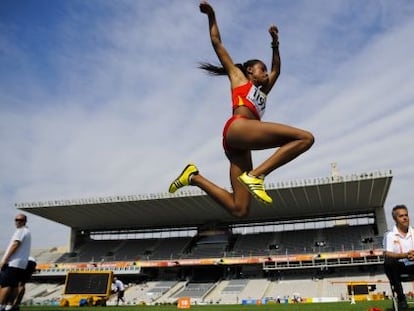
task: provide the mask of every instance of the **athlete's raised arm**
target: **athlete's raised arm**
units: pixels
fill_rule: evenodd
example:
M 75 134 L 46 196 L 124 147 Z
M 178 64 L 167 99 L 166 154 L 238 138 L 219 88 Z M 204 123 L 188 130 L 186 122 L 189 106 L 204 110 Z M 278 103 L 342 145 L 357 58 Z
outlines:
M 212 45 L 221 64 L 217 65 L 206 62 L 199 64 L 199 68 L 214 76 L 229 76 L 231 88 L 231 116 L 224 125 L 222 140 L 225 153 L 230 163 L 230 180 L 232 191 L 228 191 L 217 185 L 202 175 L 194 163 L 189 163 L 177 178 L 170 184 L 169 192 L 173 193 L 182 187 L 191 186 L 196 186 L 207 193 L 213 200 L 219 204 L 232 215 L 236 217 L 245 217 L 250 213 L 251 197 L 255 197 L 260 202 L 266 204 L 272 204 L 273 200 L 266 192 L 264 184 L 264 178 L 276 169 L 291 161 L 310 148 L 315 140 L 310 132 L 279 123 L 260 121 L 266 109 L 266 94 L 272 89 L 280 73 L 280 60 L 278 46 L 278 31 L 275 25 L 270 26 L 269 31 L 272 41 L 272 62 L 270 71 L 262 60 L 252 58 L 242 63 L 234 63 L 222 42 L 213 7 L 207 1 L 201 0 L 199 7 L 201 13 L 206 14 L 209 22 L 209 32 Z M 273 154 L 257 166 L 253 167 L 252 151 L 268 149 L 276 148 Z
M 269 83 L 265 86 L 261 90 L 267 94 L 270 92 L 278 78 L 280 74 L 281 64 L 280 56 L 279 51 L 278 30 L 276 26 L 275 25 L 271 25 L 269 29 L 269 32 L 272 38 L 271 46 L 272 50 L 272 60 L 271 69 L 269 73 Z
M 231 57 L 225 48 L 222 42 L 216 18 L 214 10 L 212 6 L 206 1 L 202 1 L 200 4 L 200 11 L 208 16 L 210 37 L 212 45 L 220 62 L 226 71 L 231 83 L 232 88 L 237 86 L 243 83 L 247 80 L 245 76 L 239 68 L 235 66 Z

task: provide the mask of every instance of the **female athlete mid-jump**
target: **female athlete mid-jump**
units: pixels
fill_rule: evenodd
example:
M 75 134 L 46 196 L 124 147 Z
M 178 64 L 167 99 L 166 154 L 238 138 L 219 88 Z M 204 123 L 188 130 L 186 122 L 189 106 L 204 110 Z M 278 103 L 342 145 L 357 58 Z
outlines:
M 207 14 L 211 43 L 222 66 L 217 66 L 207 63 L 201 63 L 200 68 L 213 75 L 227 75 L 231 85 L 233 115 L 225 124 L 223 132 L 223 145 L 226 155 L 230 162 L 230 179 L 233 192 L 229 192 L 213 183 L 200 174 L 197 167 L 192 163 L 188 164 L 181 173 L 170 185 L 169 192 L 173 193 L 182 187 L 190 185 L 199 187 L 234 216 L 241 217 L 248 215 L 252 195 L 262 203 L 271 204 L 273 199 L 266 193 L 264 185 L 264 178 L 274 170 L 292 160 L 310 148 L 314 142 L 314 137 L 310 132 L 286 125 L 260 121 L 266 109 L 266 97 L 273 87 L 280 73 L 280 61 L 278 35 L 278 28 L 272 24 L 269 29 L 272 40 L 272 63 L 270 72 L 268 74 L 266 66 L 262 61 L 254 59 L 249 60 L 242 64 L 235 64 L 222 43 L 213 7 L 203 0 L 199 5 L 201 13 Z M 271 148 L 278 148 L 272 155 L 257 167 L 253 168 L 251 151 L 268 149 Z

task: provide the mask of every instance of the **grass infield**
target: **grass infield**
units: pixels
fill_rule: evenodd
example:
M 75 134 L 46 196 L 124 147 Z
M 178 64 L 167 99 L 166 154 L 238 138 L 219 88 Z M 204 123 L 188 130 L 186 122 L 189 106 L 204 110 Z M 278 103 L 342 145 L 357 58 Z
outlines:
M 367 311 L 372 308 L 376 308 L 383 311 L 389 311 L 393 310 L 391 300 L 386 300 L 382 301 L 368 301 L 358 302 L 355 304 L 351 304 L 348 302 L 326 303 L 289 304 L 277 304 L 255 305 L 192 305 L 190 309 L 179 309 L 174 305 L 152 306 L 126 306 L 86 307 L 69 307 L 47 306 L 23 306 L 19 309 L 22 311 L 50 311 L 58 310 L 65 311 L 81 309 L 83 311 L 96 311 L 100 310 L 105 311 L 178 311 L 182 310 L 197 311 L 280 311 L 303 311 Z M 414 310 L 414 306 L 410 305 L 410 310 Z

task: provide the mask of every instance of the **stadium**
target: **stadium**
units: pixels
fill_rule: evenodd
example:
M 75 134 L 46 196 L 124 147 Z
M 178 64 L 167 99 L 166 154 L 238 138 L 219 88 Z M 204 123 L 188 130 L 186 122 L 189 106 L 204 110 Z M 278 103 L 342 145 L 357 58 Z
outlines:
M 175 194 L 164 193 L 23 203 L 15 203 L 18 209 L 70 227 L 70 245 L 64 250 L 57 248 L 34 251 L 33 255 L 37 260 L 38 268 L 27 288 L 24 303 L 28 305 L 57 305 L 62 302 L 67 272 L 92 273 L 98 271 L 109 271 L 120 278 L 127 286 L 125 293 L 125 305 L 146 305 L 175 304 L 181 297 L 189 297 L 191 304 L 251 304 L 346 301 L 382 299 L 390 295 L 390 287 L 382 268 L 382 237 L 387 228 L 384 206 L 393 176 L 391 170 L 357 173 L 344 176 L 338 174 L 333 163 L 330 177 L 282 182 L 265 185 L 275 202 L 269 207 L 252 201 L 250 216 L 240 219 L 232 217 L 202 191 L 181 191 Z M 116 297 L 110 296 L 107 301 L 108 305 L 114 304 Z

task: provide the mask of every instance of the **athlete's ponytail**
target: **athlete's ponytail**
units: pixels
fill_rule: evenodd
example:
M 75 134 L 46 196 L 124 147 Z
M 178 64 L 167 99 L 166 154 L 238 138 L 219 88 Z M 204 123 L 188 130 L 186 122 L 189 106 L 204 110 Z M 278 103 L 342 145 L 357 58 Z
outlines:
M 198 67 L 199 68 L 208 72 L 208 74 L 215 76 L 227 75 L 228 73 L 225 69 L 224 67 L 205 62 L 201 62 Z M 259 62 L 262 63 L 262 61 L 255 59 L 251 59 L 253 60 L 249 60 L 242 64 L 241 63 L 233 64 L 241 70 L 246 77 L 247 77 L 247 68 L 252 66 Z
M 199 68 L 208 72 L 208 74 L 215 76 L 227 75 L 227 71 L 221 66 L 217 66 L 210 63 L 205 62 L 201 62 L 198 67 Z

